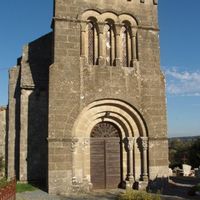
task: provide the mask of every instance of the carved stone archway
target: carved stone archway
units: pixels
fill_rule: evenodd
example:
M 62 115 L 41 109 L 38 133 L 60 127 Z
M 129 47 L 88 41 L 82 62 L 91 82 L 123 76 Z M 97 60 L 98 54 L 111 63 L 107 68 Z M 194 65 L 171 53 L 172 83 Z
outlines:
M 147 156 L 148 145 L 147 128 L 143 119 L 140 114 L 134 107 L 127 103 L 119 100 L 111 99 L 105 99 L 96 101 L 90 104 L 82 110 L 75 123 L 73 129 L 73 137 L 78 139 L 79 144 L 76 149 L 73 153 L 73 170 L 72 172 L 73 180 L 75 179 L 79 182 L 86 181 L 91 184 L 91 150 L 90 152 L 91 145 L 91 132 L 93 136 L 95 131 L 100 134 L 99 126 L 106 126 L 106 124 L 113 124 L 120 132 L 121 141 L 123 141 L 122 156 L 123 170 L 122 174 L 122 179 L 124 182 L 132 185 L 135 181 L 148 179 L 148 154 Z M 113 128 L 108 126 L 108 129 L 114 134 L 115 132 Z M 108 133 L 102 133 L 106 136 Z

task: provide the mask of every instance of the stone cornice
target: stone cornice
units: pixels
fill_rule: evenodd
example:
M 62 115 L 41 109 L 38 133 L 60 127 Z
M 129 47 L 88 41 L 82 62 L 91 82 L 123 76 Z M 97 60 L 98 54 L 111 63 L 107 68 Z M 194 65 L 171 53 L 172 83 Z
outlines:
M 71 143 L 73 139 L 73 138 L 68 137 L 70 138 L 54 138 L 48 137 L 47 140 L 49 142 L 70 142 Z
M 168 138 L 166 137 L 149 137 L 149 141 L 168 141 Z

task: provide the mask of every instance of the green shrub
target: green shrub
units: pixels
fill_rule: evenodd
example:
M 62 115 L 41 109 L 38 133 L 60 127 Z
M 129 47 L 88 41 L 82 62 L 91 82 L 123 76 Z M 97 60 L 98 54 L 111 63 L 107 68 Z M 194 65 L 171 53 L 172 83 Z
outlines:
M 136 191 L 131 189 L 127 189 L 125 193 L 120 195 L 119 198 L 119 200 L 161 200 L 160 196 L 157 194 L 150 194 L 146 192 L 140 191 Z
M 0 188 L 1 188 L 7 185 L 8 184 L 6 178 L 2 178 L 1 180 L 0 178 Z
M 200 192 L 200 183 L 196 185 L 195 188 L 196 191 Z
M 4 175 L 5 168 L 5 164 L 2 156 L 0 156 L 0 177 L 1 179 Z

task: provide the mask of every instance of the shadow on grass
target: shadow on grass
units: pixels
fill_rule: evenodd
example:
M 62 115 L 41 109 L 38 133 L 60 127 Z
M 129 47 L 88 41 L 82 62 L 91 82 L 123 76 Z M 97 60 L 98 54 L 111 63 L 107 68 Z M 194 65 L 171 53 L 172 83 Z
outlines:
M 199 196 L 190 196 L 189 193 L 190 192 L 192 187 L 197 183 L 200 181 L 195 178 L 188 177 L 171 177 L 169 183 L 168 183 L 166 188 L 164 189 L 162 193 L 165 195 L 167 195 L 179 197 L 184 198 L 190 200 L 199 200 L 200 198 Z

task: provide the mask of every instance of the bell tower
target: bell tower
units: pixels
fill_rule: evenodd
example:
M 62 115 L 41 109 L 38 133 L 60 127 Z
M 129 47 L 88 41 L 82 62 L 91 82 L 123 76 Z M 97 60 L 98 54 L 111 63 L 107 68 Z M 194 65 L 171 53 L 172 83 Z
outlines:
M 153 180 L 157 177 L 168 176 L 168 149 L 165 94 L 165 80 L 160 68 L 158 13 L 158 0 L 55 0 L 53 23 L 53 63 L 50 68 L 49 75 L 49 128 L 48 137 L 49 159 L 49 192 L 53 194 L 70 192 L 80 188 L 89 189 L 93 187 L 94 174 L 99 172 L 95 170 L 95 160 L 91 160 L 99 156 L 94 153 L 99 152 L 98 144 L 93 142 L 92 134 L 95 127 L 98 127 L 99 137 L 110 133 L 102 125 L 111 127 L 120 132 L 120 146 L 115 148 L 120 152 L 117 175 L 120 181 L 117 185 L 109 183 L 114 187 L 120 185 L 131 186 L 135 183 L 142 183 L 145 187 L 149 180 Z M 95 186 L 107 187 L 105 182 L 97 182 Z M 113 156 L 108 153 L 103 159 L 102 163 L 107 163 L 108 156 Z M 101 143 L 105 153 L 109 151 L 105 145 Z M 112 177 L 112 174 L 106 174 L 106 177 Z

